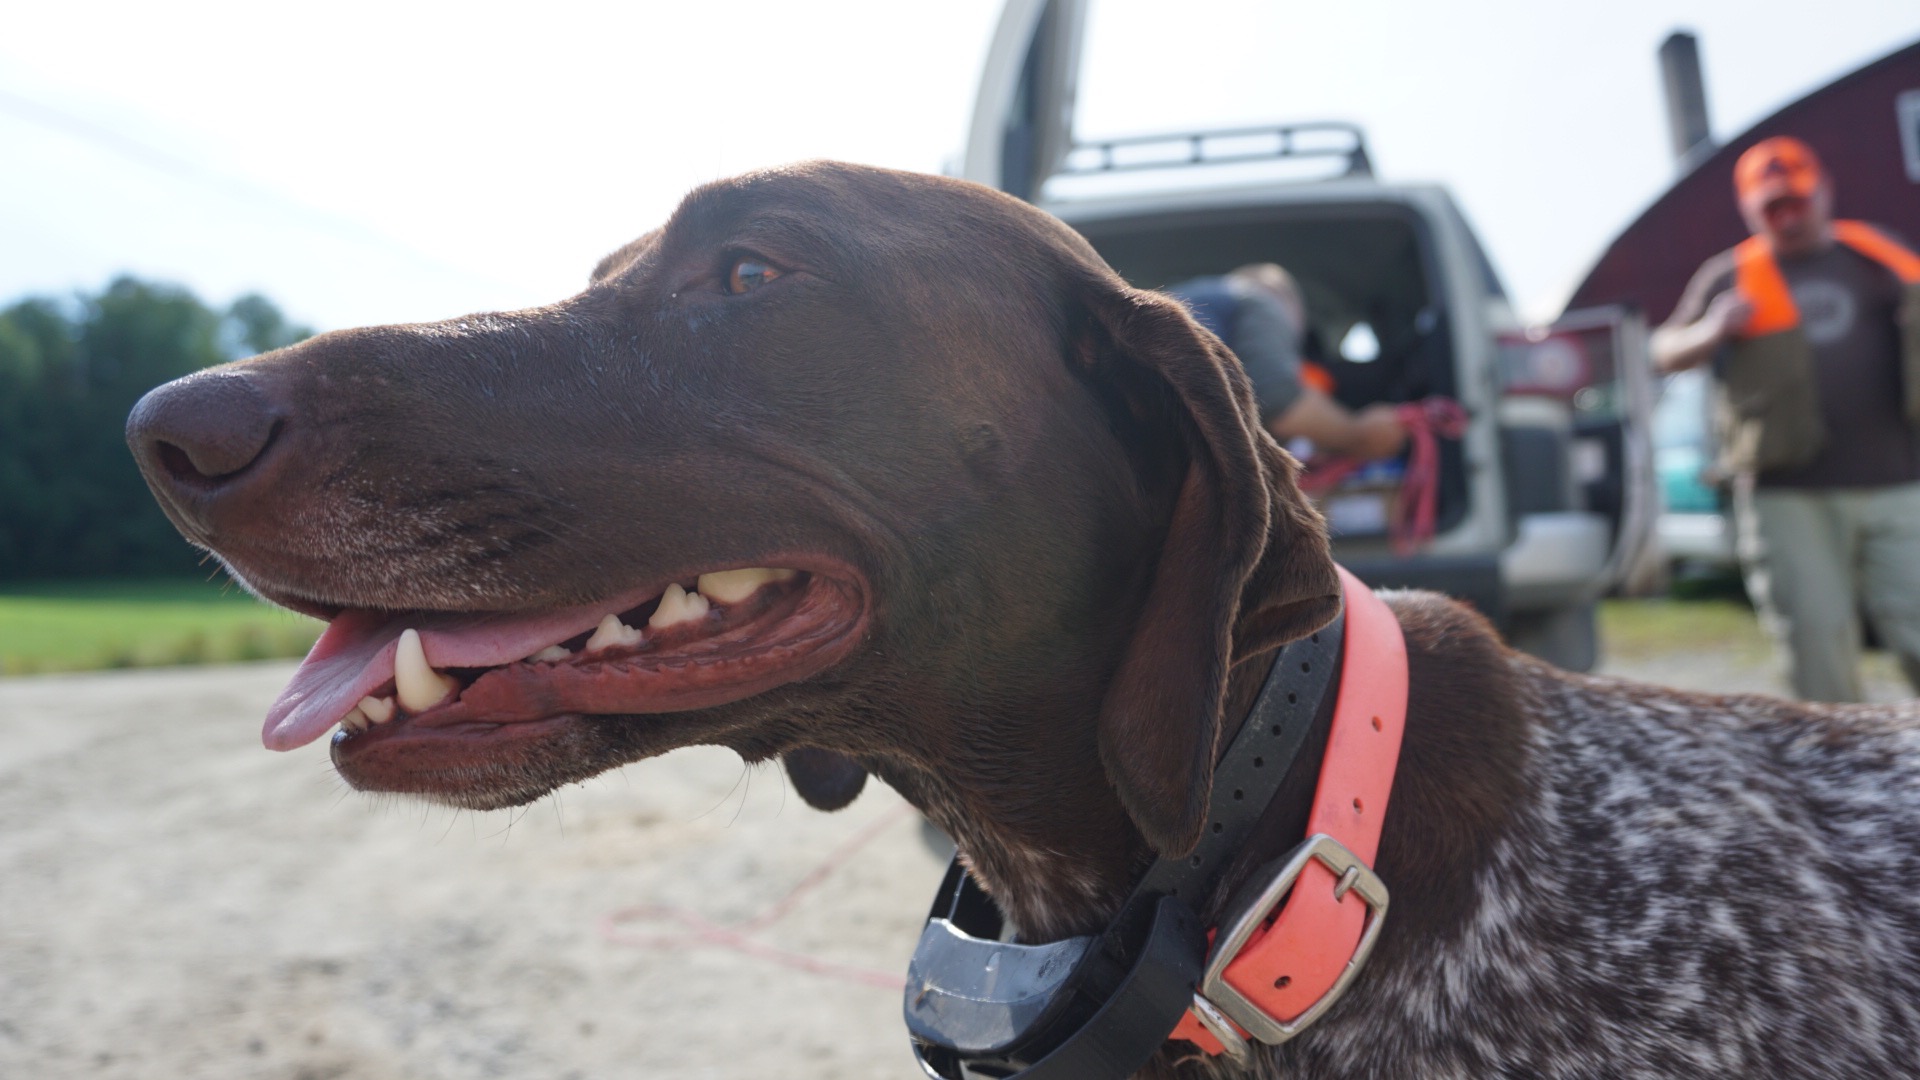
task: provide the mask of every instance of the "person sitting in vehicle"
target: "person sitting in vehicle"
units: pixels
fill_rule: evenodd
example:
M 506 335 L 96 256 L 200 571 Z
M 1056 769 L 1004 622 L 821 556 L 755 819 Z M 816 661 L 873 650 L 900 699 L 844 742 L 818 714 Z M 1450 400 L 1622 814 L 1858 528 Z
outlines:
M 1245 265 L 1225 275 L 1190 279 L 1164 290 L 1186 304 L 1196 320 L 1218 335 L 1240 359 L 1253 385 L 1264 426 L 1283 446 L 1299 438 L 1309 441 L 1316 451 L 1363 460 L 1381 459 L 1400 453 L 1408 436 L 1392 405 L 1381 403 L 1351 411 L 1329 395 L 1327 385 L 1320 385 L 1301 357 L 1301 344 L 1308 324 L 1304 302 L 1296 282 L 1286 270 L 1272 262 Z

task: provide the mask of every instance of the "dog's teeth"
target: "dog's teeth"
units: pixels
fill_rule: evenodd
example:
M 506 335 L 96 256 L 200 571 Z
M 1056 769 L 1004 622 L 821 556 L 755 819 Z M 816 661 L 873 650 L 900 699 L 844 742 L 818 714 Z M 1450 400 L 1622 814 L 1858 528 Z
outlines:
M 394 698 L 367 696 L 360 700 L 356 710 L 363 714 L 373 725 L 384 724 L 392 720 L 396 709 Z
M 357 733 L 365 731 L 370 725 L 370 721 L 361 708 L 357 706 L 349 711 L 340 721 L 342 727 L 349 732 Z
M 701 575 L 697 582 L 697 592 L 715 602 L 731 604 L 747 598 L 765 584 L 790 580 L 797 573 L 790 569 L 778 569 L 761 567 L 728 570 Z
M 710 609 L 707 598 L 698 592 L 688 593 L 678 583 L 668 585 L 661 598 L 657 609 L 649 619 L 648 626 L 657 630 L 706 617 Z
M 436 671 L 428 664 L 419 634 L 409 627 L 400 635 L 395 660 L 395 678 L 398 703 L 410 713 L 421 713 L 441 703 L 458 690 L 458 681 Z
M 583 647 L 583 652 L 591 653 L 618 646 L 632 646 L 640 643 L 642 636 L 638 630 L 628 627 L 614 614 L 610 613 L 603 618 Z M 536 654 L 536 659 L 551 651 L 551 648 Z M 569 654 L 562 648 L 561 653 L 563 658 Z
M 535 653 L 525 658 L 526 662 L 558 662 L 570 658 L 573 654 L 562 645 L 553 645 L 542 649 Z

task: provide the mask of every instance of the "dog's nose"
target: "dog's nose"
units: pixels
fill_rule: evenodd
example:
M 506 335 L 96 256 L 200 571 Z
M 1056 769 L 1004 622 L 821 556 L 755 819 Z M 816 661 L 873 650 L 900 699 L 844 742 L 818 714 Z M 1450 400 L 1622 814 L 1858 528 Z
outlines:
M 265 393 L 244 372 L 218 371 L 189 376 L 153 389 L 137 403 L 128 419 L 127 440 L 148 482 L 170 508 L 179 512 L 205 537 L 214 505 L 255 472 L 269 455 L 284 419 Z

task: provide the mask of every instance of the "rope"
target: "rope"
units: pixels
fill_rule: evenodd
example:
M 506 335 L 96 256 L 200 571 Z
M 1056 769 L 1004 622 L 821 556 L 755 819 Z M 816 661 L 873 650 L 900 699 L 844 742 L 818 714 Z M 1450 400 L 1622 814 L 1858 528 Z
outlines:
M 765 944 L 750 937 L 785 917 L 800 900 L 894 823 L 913 812 L 913 806 L 902 803 L 843 842 L 777 901 L 745 921 L 729 925 L 718 924 L 693 911 L 668 905 L 646 904 L 617 910 L 601 917 L 597 926 L 603 939 L 613 944 L 644 948 L 677 949 L 693 944 L 711 945 L 788 968 L 843 981 L 890 990 L 904 989 L 905 980 L 899 975 L 834 962 Z M 634 935 L 623 932 L 622 925 L 638 921 L 675 922 L 686 932 L 681 935 Z
M 1440 468 L 1438 439 L 1461 439 L 1468 428 L 1469 418 L 1464 408 L 1452 399 L 1437 396 L 1395 406 L 1395 415 L 1408 434 L 1409 451 L 1399 493 L 1389 521 L 1389 532 L 1395 554 L 1404 558 L 1417 552 L 1431 540 L 1435 532 Z M 1298 481 L 1305 492 L 1318 499 L 1335 489 L 1366 462 L 1358 459 L 1331 455 L 1315 455 Z

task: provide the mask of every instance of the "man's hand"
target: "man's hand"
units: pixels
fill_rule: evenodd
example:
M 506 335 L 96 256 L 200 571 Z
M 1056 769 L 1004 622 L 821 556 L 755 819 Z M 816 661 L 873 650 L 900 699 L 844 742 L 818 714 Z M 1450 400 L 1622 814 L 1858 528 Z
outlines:
M 1367 460 L 1387 458 L 1397 454 L 1405 444 L 1407 437 L 1406 431 L 1399 418 L 1395 406 L 1388 404 L 1377 404 L 1364 407 L 1355 413 L 1352 456 Z
M 1716 347 L 1735 337 L 1745 329 L 1753 315 L 1753 306 L 1735 290 L 1729 289 L 1718 294 L 1710 303 L 1700 322 L 1710 327 Z
M 1317 390 L 1306 388 L 1287 411 L 1268 422 L 1269 431 L 1284 445 L 1293 438 L 1303 437 L 1311 441 L 1318 451 L 1366 460 L 1388 457 L 1397 453 L 1405 443 L 1406 435 L 1392 404 L 1375 404 L 1350 412 L 1334 399 Z

